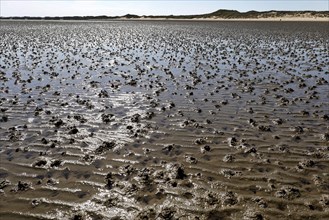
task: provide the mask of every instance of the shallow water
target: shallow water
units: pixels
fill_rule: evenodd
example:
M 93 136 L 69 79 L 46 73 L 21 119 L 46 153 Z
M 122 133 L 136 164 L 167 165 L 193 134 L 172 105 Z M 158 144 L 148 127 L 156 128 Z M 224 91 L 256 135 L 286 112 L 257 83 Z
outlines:
M 329 124 L 329 89 L 328 24 L 324 22 L 186 22 L 164 21 L 80 22 L 1 21 L 0 34 L 0 161 L 0 187 L 1 191 L 0 214 L 3 219 L 238 219 L 329 219 Z

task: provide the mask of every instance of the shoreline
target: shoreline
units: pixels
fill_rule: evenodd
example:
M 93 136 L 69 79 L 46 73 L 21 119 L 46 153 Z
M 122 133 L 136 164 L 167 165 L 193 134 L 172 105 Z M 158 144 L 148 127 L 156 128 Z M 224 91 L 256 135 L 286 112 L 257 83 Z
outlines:
M 79 20 L 69 19 L 6 19 L 0 18 L 0 21 L 63 21 L 68 22 L 66 21 L 75 22 L 102 22 L 129 21 L 294 21 L 298 22 L 298 21 L 302 22 L 306 21 L 317 22 L 329 22 L 329 17 L 286 17 L 264 18 L 191 18 L 187 19 L 183 18 L 179 19 L 175 18 L 150 18 L 146 17 L 136 18 L 126 18 L 122 17 L 124 18 L 106 19 L 87 19 L 83 20 L 83 19 Z

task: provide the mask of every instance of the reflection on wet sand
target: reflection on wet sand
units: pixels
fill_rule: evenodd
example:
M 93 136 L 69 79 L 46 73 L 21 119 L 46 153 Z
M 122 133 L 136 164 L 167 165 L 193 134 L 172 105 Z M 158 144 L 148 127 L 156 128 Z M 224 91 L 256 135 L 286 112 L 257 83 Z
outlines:
M 325 22 L 254 22 L 128 21 L 103 23 L 83 22 L 2 21 L 0 47 L 0 161 L 0 214 L 5 219 L 276 219 L 329 219 L 329 182 L 328 178 L 329 136 L 328 37 L 329 33 Z

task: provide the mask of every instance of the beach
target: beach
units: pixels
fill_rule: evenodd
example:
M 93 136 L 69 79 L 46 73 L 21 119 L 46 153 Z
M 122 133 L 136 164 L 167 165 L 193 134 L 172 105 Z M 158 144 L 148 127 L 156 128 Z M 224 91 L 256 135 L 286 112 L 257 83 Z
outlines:
M 276 18 L 272 20 L 214 20 L 150 20 L 146 19 L 106 21 L 1 21 L 0 34 L 0 162 L 0 215 L 4 220 L 37 219 L 243 219 L 249 220 L 276 219 L 329 219 L 329 123 L 329 95 L 328 24 L 319 18 L 299 21 L 286 18 Z

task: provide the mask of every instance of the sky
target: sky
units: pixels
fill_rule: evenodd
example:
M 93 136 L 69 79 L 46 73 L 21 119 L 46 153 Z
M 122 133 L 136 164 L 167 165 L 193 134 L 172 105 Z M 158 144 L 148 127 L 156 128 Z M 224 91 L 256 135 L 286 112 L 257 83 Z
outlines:
M 243 12 L 251 10 L 263 11 L 270 10 L 309 10 L 322 11 L 329 10 L 329 0 L 242 0 L 179 0 L 181 1 L 169 0 L 165 1 L 161 0 L 149 0 L 147 1 L 135 0 L 64 0 L 0 0 L 0 16 L 4 17 L 13 16 L 83 16 L 98 15 L 119 16 L 127 14 L 146 15 L 187 15 L 209 13 L 221 9 L 231 9 Z

